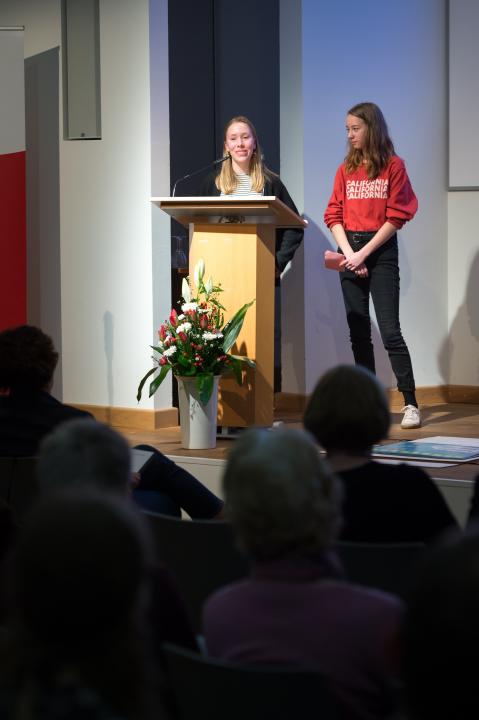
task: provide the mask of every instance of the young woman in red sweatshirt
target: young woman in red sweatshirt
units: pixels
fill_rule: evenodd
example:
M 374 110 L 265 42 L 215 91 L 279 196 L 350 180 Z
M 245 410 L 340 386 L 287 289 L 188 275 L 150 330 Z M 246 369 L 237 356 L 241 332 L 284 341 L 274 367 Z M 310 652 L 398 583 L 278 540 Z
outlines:
M 325 213 L 325 220 L 340 250 L 345 256 L 344 271 L 339 274 L 355 362 L 375 373 L 375 364 L 369 307 L 369 295 L 373 300 L 382 341 L 388 353 L 399 391 L 404 395 L 402 428 L 420 427 L 421 419 L 415 395 L 415 381 L 409 352 L 401 331 L 399 317 L 399 302 L 400 288 L 398 258 L 397 230 L 414 217 L 418 204 L 407 174 L 403 160 L 396 155 L 383 114 L 375 103 L 361 103 L 348 110 L 346 121 L 349 150 L 344 162 L 336 173 L 333 191 Z

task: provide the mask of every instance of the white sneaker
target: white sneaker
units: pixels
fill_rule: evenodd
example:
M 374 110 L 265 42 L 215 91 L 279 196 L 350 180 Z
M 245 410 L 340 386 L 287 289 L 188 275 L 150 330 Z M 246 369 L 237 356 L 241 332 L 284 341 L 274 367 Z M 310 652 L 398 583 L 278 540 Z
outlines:
M 421 425 L 421 417 L 419 409 L 413 405 L 407 405 L 400 411 L 404 413 L 403 419 L 400 426 L 404 429 L 408 429 L 419 428 Z

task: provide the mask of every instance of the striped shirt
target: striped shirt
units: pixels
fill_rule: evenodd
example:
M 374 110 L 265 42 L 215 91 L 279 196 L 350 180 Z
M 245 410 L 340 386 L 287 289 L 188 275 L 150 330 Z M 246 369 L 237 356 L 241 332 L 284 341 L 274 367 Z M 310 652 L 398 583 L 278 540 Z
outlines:
M 249 196 L 255 198 L 259 198 L 263 197 L 264 192 L 258 192 L 252 191 L 251 186 L 251 177 L 245 173 L 237 173 L 236 175 L 238 179 L 236 188 L 234 192 L 230 194 L 226 195 L 221 191 L 221 196 L 233 197 L 242 196 Z

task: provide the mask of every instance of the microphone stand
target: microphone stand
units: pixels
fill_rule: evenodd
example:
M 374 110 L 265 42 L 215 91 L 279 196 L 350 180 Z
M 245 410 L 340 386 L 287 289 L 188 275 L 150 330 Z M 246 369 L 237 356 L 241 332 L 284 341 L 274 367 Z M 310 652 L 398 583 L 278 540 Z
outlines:
M 175 197 L 176 188 L 178 183 L 195 176 L 205 171 L 222 163 L 231 156 L 228 154 L 216 160 L 202 168 L 194 171 L 176 180 L 173 186 L 172 197 Z

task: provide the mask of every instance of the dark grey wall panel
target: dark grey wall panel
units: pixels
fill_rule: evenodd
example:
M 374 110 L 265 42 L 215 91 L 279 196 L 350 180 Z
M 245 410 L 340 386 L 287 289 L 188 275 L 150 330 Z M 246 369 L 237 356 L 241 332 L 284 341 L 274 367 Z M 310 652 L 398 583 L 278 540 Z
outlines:
M 215 155 L 215 108 L 214 85 L 213 18 L 213 0 L 170 0 L 168 8 L 169 42 L 169 92 L 170 114 L 170 164 L 171 186 L 180 177 L 211 162 Z M 197 189 L 199 177 L 178 184 L 176 195 L 194 195 Z
M 267 165 L 277 172 L 279 167 L 279 0 L 243 0 L 240 6 L 232 0 L 169 0 L 170 106 L 170 161 L 172 186 L 177 178 L 209 163 L 222 154 L 223 125 L 234 115 L 247 115 L 256 126 Z M 201 185 L 202 177 L 179 183 L 176 195 L 194 195 Z
M 59 48 L 52 49 L 29 57 L 25 60 L 25 116 L 26 150 L 27 244 L 28 272 L 28 322 L 41 328 L 51 336 L 57 349 L 62 348 L 61 327 L 61 275 L 60 252 L 60 185 L 59 130 Z M 60 353 L 59 365 L 55 373 L 53 390 L 55 397 L 62 398 L 62 361 Z
M 237 0 L 217 0 L 214 4 L 215 78 L 215 108 L 217 143 L 217 152 L 221 151 L 224 124 L 232 117 L 246 114 L 256 127 L 267 166 L 279 173 L 279 9 L 278 0 L 242 0 L 239 6 Z

